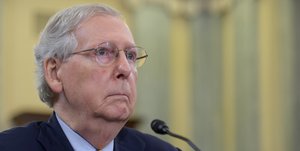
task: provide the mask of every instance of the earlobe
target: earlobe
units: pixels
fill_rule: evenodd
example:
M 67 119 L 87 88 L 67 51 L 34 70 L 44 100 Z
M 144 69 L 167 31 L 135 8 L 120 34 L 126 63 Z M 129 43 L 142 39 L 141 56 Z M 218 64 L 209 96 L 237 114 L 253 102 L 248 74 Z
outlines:
M 58 75 L 58 71 L 61 63 L 59 62 L 61 61 L 55 58 L 49 58 L 44 61 L 44 65 L 45 79 L 52 91 L 56 93 L 60 93 L 62 90 L 62 84 L 61 80 Z

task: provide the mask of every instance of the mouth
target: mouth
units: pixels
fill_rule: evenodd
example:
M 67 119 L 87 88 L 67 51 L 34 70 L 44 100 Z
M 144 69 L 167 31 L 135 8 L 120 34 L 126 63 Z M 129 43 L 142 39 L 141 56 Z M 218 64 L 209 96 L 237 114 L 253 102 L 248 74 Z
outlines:
M 124 100 L 122 99 L 129 100 L 129 95 L 124 93 L 113 93 L 111 94 L 110 94 L 106 97 L 109 98 L 114 98 Z

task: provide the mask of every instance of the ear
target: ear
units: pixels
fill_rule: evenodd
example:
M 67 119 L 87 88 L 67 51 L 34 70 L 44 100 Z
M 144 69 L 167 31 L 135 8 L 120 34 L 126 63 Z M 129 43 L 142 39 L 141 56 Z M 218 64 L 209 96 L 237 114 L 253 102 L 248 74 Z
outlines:
M 60 93 L 62 90 L 62 83 L 59 77 L 58 76 L 58 71 L 61 64 L 61 61 L 59 59 L 53 58 L 49 58 L 44 61 L 44 73 L 45 79 L 52 91 L 56 93 Z

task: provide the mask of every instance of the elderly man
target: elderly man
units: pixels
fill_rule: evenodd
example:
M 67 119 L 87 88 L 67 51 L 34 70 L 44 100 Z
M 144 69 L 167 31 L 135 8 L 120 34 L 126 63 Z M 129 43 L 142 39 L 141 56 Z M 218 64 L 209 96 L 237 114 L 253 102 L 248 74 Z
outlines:
M 24 127 L 20 127 L 5 131 L 0 134 L 0 151 L 18 151 L 22 150 L 31 151 L 93 151 L 97 150 L 110 151 L 174 151 L 178 149 L 159 139 L 132 129 L 123 127 L 133 112 L 136 101 L 136 94 L 137 68 L 143 65 L 148 55 L 143 48 L 136 46 L 131 32 L 119 13 L 111 8 L 100 4 L 90 4 L 71 7 L 61 11 L 51 18 L 41 34 L 40 40 L 35 49 L 39 95 L 42 101 L 48 104 L 54 111 L 48 122 L 38 122 L 32 123 Z

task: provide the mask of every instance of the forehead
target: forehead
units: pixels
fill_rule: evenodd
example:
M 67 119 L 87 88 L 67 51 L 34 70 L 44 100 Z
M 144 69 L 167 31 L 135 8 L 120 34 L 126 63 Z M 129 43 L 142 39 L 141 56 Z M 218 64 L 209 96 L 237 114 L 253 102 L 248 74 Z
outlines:
M 112 16 L 108 15 L 96 15 L 82 22 L 78 27 L 75 32 L 75 35 L 77 39 L 78 43 L 78 45 L 83 47 L 88 45 L 91 46 L 95 46 L 100 43 L 107 41 L 123 44 L 134 44 L 134 40 L 130 30 L 124 20 L 123 20 L 119 17 Z

